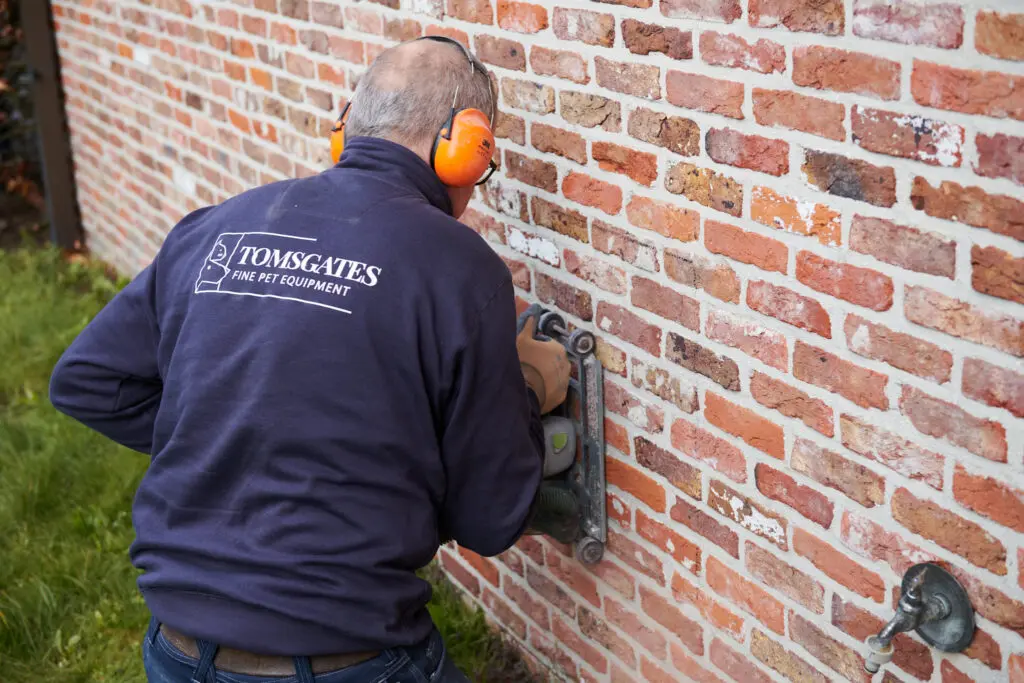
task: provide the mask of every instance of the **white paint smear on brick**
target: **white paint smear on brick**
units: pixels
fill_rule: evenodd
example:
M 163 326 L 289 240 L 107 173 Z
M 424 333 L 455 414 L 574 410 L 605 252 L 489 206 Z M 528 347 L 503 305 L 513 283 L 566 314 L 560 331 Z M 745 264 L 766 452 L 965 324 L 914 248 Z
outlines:
M 536 257 L 549 264 L 556 267 L 560 265 L 560 256 L 558 246 L 545 239 L 528 235 L 517 228 L 509 227 L 508 245 L 517 251 L 529 256 Z

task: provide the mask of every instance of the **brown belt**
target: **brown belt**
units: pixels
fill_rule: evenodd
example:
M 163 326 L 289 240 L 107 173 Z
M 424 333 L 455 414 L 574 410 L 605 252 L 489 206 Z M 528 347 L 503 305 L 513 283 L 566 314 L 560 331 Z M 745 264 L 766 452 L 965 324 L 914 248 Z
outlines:
M 296 674 L 293 657 L 266 655 L 262 655 L 224 647 L 219 647 L 214 660 L 214 667 L 220 671 L 245 675 L 271 677 L 287 677 Z M 379 651 L 309 657 L 313 674 L 321 674 L 339 670 L 367 661 L 379 655 Z M 195 640 L 161 624 L 159 631 L 169 643 L 191 658 L 197 659 L 199 655 L 198 647 Z

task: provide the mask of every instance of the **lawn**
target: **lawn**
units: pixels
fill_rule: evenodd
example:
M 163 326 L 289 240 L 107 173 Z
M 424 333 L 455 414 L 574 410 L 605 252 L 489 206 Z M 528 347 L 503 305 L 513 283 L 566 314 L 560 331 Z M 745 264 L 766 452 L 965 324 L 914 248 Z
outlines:
M 124 282 L 113 282 L 98 266 L 67 262 L 51 249 L 0 250 L 0 572 L 0 679 L 5 683 L 145 682 L 138 643 L 149 617 L 135 586 L 136 572 L 128 561 L 127 550 L 134 536 L 129 509 L 136 486 L 147 465 L 146 457 L 115 445 L 57 413 L 47 401 L 47 385 L 51 368 L 65 347 Z M 427 570 L 436 590 L 430 610 L 446 639 L 453 657 L 472 680 L 485 683 L 522 682 L 531 680 L 521 662 L 489 629 L 481 613 L 466 608 L 449 584 L 432 569 Z

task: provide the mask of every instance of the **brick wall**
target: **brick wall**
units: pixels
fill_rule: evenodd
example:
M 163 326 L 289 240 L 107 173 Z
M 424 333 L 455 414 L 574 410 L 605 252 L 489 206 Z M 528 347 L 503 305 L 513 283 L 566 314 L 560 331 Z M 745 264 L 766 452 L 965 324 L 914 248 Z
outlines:
M 606 369 L 610 549 L 600 566 L 583 568 L 555 544 L 529 538 L 495 561 L 452 548 L 441 553 L 450 574 L 539 661 L 577 681 L 862 681 L 863 639 L 890 617 L 900 577 L 912 562 L 934 558 L 952 569 L 969 588 L 981 626 L 967 654 L 942 658 L 914 638 L 899 637 L 896 659 L 875 681 L 1024 681 L 1024 67 L 1024 14 L 1015 0 L 885 2 L 881 0 L 542 0 L 384 0 L 379 3 L 293 0 L 55 0 L 82 207 L 91 248 L 131 274 L 148 261 L 168 229 L 186 212 L 269 180 L 314 173 L 328 165 L 327 129 L 367 62 L 394 41 L 441 32 L 468 42 L 496 70 L 504 113 L 498 125 L 503 167 L 464 219 L 507 259 L 524 301 L 540 299 L 597 332 Z

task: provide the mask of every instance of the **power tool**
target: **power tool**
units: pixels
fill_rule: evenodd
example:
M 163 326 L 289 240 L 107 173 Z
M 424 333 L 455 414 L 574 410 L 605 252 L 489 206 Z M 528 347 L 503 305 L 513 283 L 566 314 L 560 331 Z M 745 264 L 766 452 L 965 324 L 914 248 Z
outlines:
M 566 401 L 543 417 L 545 441 L 545 464 L 543 478 L 527 533 L 547 535 L 563 543 L 573 543 L 576 558 L 586 564 L 596 564 L 602 558 L 607 538 L 604 421 L 603 369 L 595 354 L 596 344 L 592 333 L 581 328 L 570 332 L 562 315 L 535 304 L 525 310 L 518 319 L 517 332 L 521 331 L 531 317 L 538 317 L 535 336 L 539 340 L 556 340 L 566 348 L 572 369 Z

